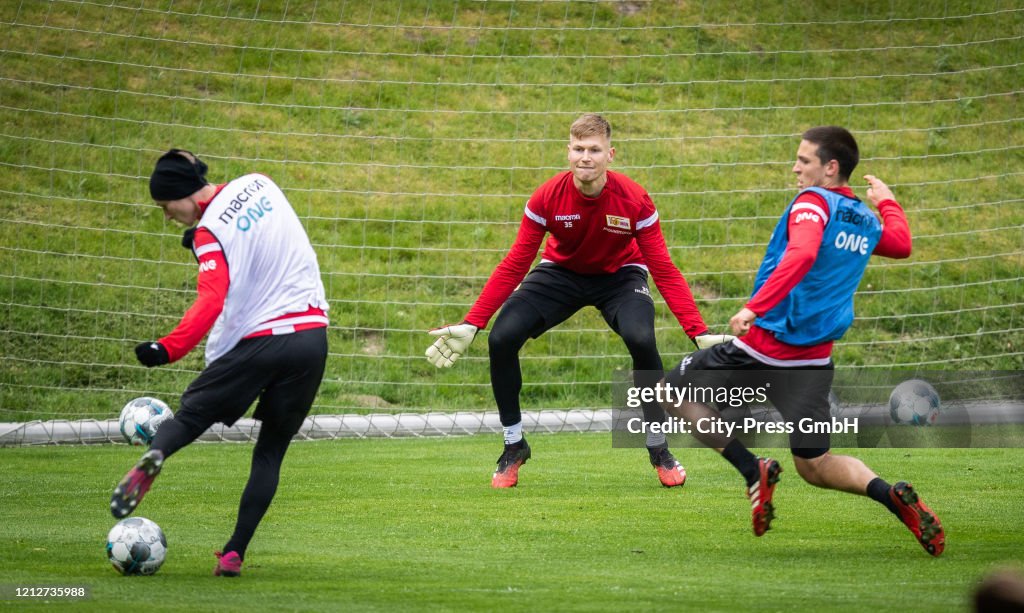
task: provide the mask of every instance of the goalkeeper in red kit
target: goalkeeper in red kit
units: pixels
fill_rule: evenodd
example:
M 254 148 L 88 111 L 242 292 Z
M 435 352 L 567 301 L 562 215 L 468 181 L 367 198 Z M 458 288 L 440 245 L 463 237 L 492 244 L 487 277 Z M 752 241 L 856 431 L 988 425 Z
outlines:
M 683 329 L 700 349 L 732 338 L 709 334 L 685 279 L 672 262 L 659 223 L 659 215 L 647 191 L 626 176 L 607 169 L 616 152 L 611 145 L 611 125 L 598 114 L 584 114 L 571 125 L 568 152 L 569 169 L 546 182 L 530 196 L 514 245 L 492 274 L 462 323 L 430 331 L 438 339 L 426 350 L 427 360 L 439 367 L 451 367 L 500 308 L 500 312 L 488 337 L 492 388 L 503 428 L 504 448 L 492 478 L 492 487 L 501 488 L 517 486 L 519 469 L 532 455 L 523 433 L 519 395 L 522 382 L 518 353 L 529 338 L 536 338 L 587 306 L 596 306 L 611 329 L 621 337 L 632 357 L 635 385 L 648 388 L 659 382 L 663 368 L 655 337 L 653 300 L 648 287 L 648 271 Z M 661 483 L 667 487 L 684 485 L 686 472 L 669 450 L 664 433 L 648 431 L 646 446 Z M 645 423 L 665 422 L 667 416 L 655 402 L 642 405 Z M 529 271 L 546 234 L 550 234 L 538 266 Z

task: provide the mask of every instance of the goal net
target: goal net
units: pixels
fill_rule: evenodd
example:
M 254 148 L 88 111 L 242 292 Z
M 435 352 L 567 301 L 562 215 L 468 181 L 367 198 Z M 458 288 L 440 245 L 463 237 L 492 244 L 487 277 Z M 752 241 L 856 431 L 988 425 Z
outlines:
M 1012 2 L 829 3 L 827 12 L 805 2 L 695 2 L 179 0 L 14 1 L 0 6 L 0 422 L 105 426 L 131 398 L 151 394 L 176 406 L 176 399 L 203 366 L 201 347 L 176 364 L 147 370 L 134 360 L 133 346 L 171 331 L 195 296 L 196 267 L 176 228 L 148 201 L 147 178 L 158 155 L 172 146 L 194 151 L 208 163 L 214 183 L 255 171 L 270 175 L 289 195 L 317 250 L 330 305 L 330 359 L 314 415 L 424 421 L 422 433 L 438 432 L 422 415 L 467 416 L 489 432 L 496 424 L 484 332 L 454 369 L 436 370 L 423 358 L 430 328 L 460 320 L 515 237 L 526 199 L 537 186 L 566 167 L 567 126 L 582 112 L 600 112 L 611 121 L 616 155 L 612 167 L 639 182 L 652 194 L 673 259 L 691 284 L 705 320 L 718 333 L 750 295 L 753 276 L 778 215 L 796 192 L 791 169 L 800 133 L 814 125 L 841 124 L 855 133 L 863 153 L 852 187 L 863 198 L 865 172 L 886 180 L 906 209 L 915 240 L 911 259 L 873 261 L 857 294 L 857 322 L 835 349 L 838 369 L 1019 369 L 1024 361 L 1024 43 L 1024 7 Z M 604 428 L 615 373 L 631 368 L 628 352 L 594 309 L 587 309 L 522 349 L 523 405 L 538 425 L 553 414 L 571 429 Z M 657 294 L 657 342 L 668 366 L 693 348 Z M 475 430 L 452 425 L 447 434 Z

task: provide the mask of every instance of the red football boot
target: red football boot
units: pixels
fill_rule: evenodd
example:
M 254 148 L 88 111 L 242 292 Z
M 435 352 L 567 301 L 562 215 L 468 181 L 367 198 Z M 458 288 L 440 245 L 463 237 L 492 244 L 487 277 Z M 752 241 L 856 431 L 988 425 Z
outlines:
M 900 481 L 890 488 L 890 497 L 898 509 L 901 520 L 914 535 L 925 550 L 933 556 L 940 556 L 944 549 L 944 531 L 939 519 L 921 500 L 918 494 L 909 483 Z
M 531 450 L 524 437 L 519 443 L 506 445 L 502 454 L 497 461 L 497 468 L 492 477 L 492 488 L 506 488 L 515 487 L 518 482 L 518 470 L 531 456 Z
M 751 502 L 752 512 L 753 529 L 756 536 L 761 536 L 769 530 L 771 522 L 775 517 L 772 499 L 775 487 L 779 480 L 782 469 L 778 462 L 769 458 L 758 458 L 759 476 L 758 481 L 748 487 L 747 495 Z

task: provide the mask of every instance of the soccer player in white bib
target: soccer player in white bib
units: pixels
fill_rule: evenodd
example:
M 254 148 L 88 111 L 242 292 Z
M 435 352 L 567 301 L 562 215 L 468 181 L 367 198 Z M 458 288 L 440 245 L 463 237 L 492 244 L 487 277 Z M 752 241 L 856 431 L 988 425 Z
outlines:
M 854 320 L 853 298 L 871 255 L 902 259 L 910 256 L 912 240 L 905 214 L 884 182 L 867 174 L 868 198 L 878 211 L 878 216 L 850 190 L 849 179 L 859 160 L 859 150 L 853 135 L 839 126 L 822 126 L 804 132 L 793 168 L 799 190 L 778 221 L 755 279 L 752 297 L 729 321 L 736 340 L 695 352 L 667 374 L 666 383 L 678 388 L 713 385 L 727 389 L 765 387 L 768 399 L 791 425 L 804 418 L 817 423 L 830 421 L 828 396 L 835 370 L 831 357 L 833 342 L 842 337 Z M 796 470 L 811 485 L 870 497 L 884 506 L 905 524 L 928 553 L 937 557 L 944 550 L 944 532 L 938 517 L 926 506 L 912 486 L 902 481 L 890 485 L 857 458 L 830 453 L 828 433 L 804 435 L 795 427 L 788 436 Z M 751 506 L 754 535 L 761 536 L 769 529 L 774 516 L 773 494 L 782 469 L 776 460 L 754 456 L 735 435 L 697 433 L 696 438 L 719 451 L 744 477 Z M 703 404 L 683 403 L 679 407 L 666 403 L 664 409 L 692 423 L 720 418 L 716 410 Z
M 622 338 L 632 358 L 635 384 L 645 388 L 660 380 L 663 367 L 654 336 L 654 302 L 646 282 L 649 272 L 680 325 L 699 348 L 725 340 L 725 335 L 710 335 L 687 283 L 670 258 L 653 201 L 644 189 L 626 176 L 608 169 L 616 151 L 611 145 L 611 125 L 598 114 L 584 114 L 571 125 L 568 152 L 569 170 L 560 173 L 539 187 L 528 200 L 515 243 L 487 281 L 482 292 L 462 322 L 430 331 L 438 339 L 425 351 L 429 361 L 438 367 L 451 367 L 500 308 L 488 340 L 492 388 L 503 428 L 504 446 L 491 481 L 494 488 L 516 487 L 519 469 L 532 455 L 524 436 L 519 396 L 522 382 L 518 353 L 529 338 L 536 338 L 588 305 L 598 308 L 608 325 Z M 664 487 L 683 486 L 686 472 L 669 450 L 664 433 L 650 429 L 646 441 L 650 461 Z M 663 422 L 667 418 L 657 403 L 643 403 L 644 420 L 648 423 Z M 539 265 L 529 271 L 545 236 L 549 235 Z
M 262 422 L 253 451 L 251 472 L 240 502 L 235 531 L 217 556 L 216 576 L 238 576 L 252 536 L 276 493 L 282 462 L 291 440 L 307 416 L 322 379 L 327 355 L 327 303 L 316 256 L 301 223 L 284 194 L 268 176 L 252 173 L 216 186 L 205 181 L 207 166 L 189 151 L 172 149 L 159 158 L 150 179 L 150 194 L 168 218 L 188 227 L 182 244 L 192 250 L 198 262 L 198 296 L 175 329 L 159 340 L 140 343 L 135 350 L 139 362 L 148 367 L 172 363 L 189 353 L 208 332 L 205 368 L 183 393 L 175 418 L 161 425 L 150 448 L 115 488 L 111 501 L 111 513 L 119 519 L 133 512 L 170 456 L 193 441 L 217 421 L 230 426 L 258 399 L 254 417 Z

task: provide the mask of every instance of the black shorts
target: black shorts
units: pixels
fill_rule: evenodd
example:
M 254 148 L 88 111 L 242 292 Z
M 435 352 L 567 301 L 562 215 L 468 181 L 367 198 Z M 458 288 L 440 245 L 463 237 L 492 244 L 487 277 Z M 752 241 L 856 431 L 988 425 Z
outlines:
M 649 288 L 647 271 L 639 266 L 626 266 L 612 274 L 596 275 L 583 275 L 550 263 L 541 263 L 530 272 L 509 299 L 525 301 L 536 309 L 544 319 L 543 329 L 532 334 L 533 338 L 563 322 L 582 308 L 592 306 L 598 309 L 609 326 L 615 329 L 615 318 L 621 305 L 630 300 L 639 300 L 654 304 Z
M 727 396 L 738 401 L 727 405 L 734 409 L 741 406 L 738 400 L 746 394 L 747 399 L 757 395 L 753 390 L 762 390 L 764 396 L 779 412 L 792 430 L 789 434 L 791 452 L 798 457 L 812 459 L 826 453 L 830 447 L 830 436 L 822 424 L 831 420 L 828 398 L 834 375 L 833 362 L 820 366 L 785 367 L 771 366 L 760 362 L 732 343 L 725 343 L 692 353 L 666 374 L 665 381 L 676 388 L 712 388 L 728 392 Z M 726 408 L 723 403 L 716 403 L 720 410 Z M 801 429 L 818 431 L 805 432 Z
M 206 367 L 181 396 L 179 412 L 195 413 L 199 421 L 233 425 L 258 398 L 259 403 L 253 417 L 267 425 L 295 434 L 309 412 L 323 376 L 327 355 L 326 327 L 322 327 L 283 335 L 273 335 L 244 339 L 228 352 Z

